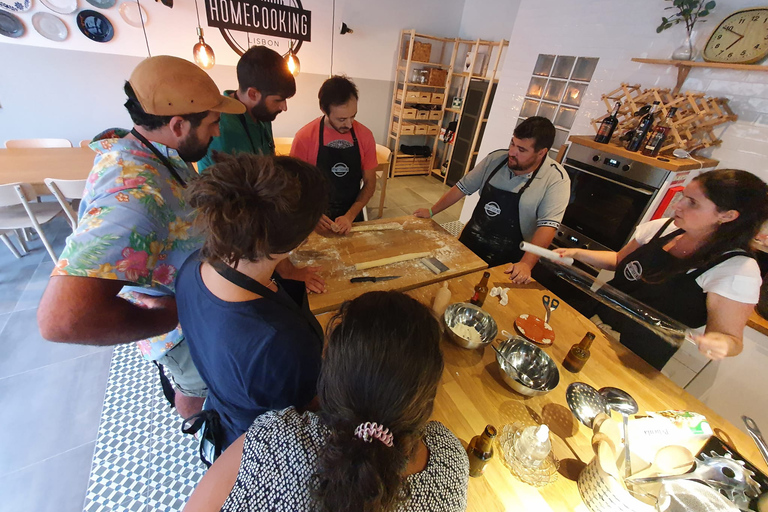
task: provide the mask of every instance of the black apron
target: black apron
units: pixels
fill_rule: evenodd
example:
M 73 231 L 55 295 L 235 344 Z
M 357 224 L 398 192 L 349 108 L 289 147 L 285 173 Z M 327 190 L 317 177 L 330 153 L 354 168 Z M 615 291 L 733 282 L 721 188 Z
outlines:
M 706 292 L 696 283 L 696 279 L 711 268 L 734 256 L 749 254 L 742 250 L 728 251 L 706 265 L 688 272 L 683 271 L 668 277 L 660 282 L 649 283 L 641 278 L 645 275 L 652 274 L 677 263 L 677 258 L 664 250 L 664 246 L 671 240 L 685 231 L 678 229 L 666 235 L 661 235 L 674 219 L 669 219 L 647 244 L 642 245 L 619 263 L 614 277 L 608 284 L 664 314 L 694 329 L 707 323 Z M 598 314 L 602 320 L 621 333 L 621 342 L 660 371 L 678 349 L 668 343 L 641 324 L 605 306 L 598 308 Z
M 332 221 L 338 217 L 346 214 L 357 199 L 360 193 L 363 176 L 362 163 L 358 141 L 353 128 L 350 132 L 353 142 L 353 146 L 342 149 L 324 146 L 324 127 L 325 115 L 320 119 L 319 136 L 319 143 L 316 166 L 323 171 L 330 184 L 330 196 L 328 216 Z M 362 210 L 355 219 L 355 223 L 363 220 Z
M 532 182 L 539 170 L 534 171 L 524 186 L 517 193 L 503 190 L 490 185 L 491 180 L 502 167 L 508 163 L 505 158 L 491 173 L 484 185 L 479 200 L 467 225 L 458 240 L 492 267 L 507 263 L 518 262 L 524 253 L 519 246 L 524 241 L 520 226 L 519 209 L 519 203 L 522 195 Z

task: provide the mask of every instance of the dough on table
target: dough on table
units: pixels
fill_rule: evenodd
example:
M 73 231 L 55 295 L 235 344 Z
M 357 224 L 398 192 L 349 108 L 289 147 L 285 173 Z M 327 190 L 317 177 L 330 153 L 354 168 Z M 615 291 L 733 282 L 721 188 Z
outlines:
M 402 224 L 395 222 L 390 223 L 353 226 L 350 230 L 350 232 L 362 232 L 371 231 L 388 230 L 403 229 Z
M 460 337 L 473 343 L 478 343 L 482 342 L 482 338 L 480 333 L 474 327 L 459 323 L 450 328 L 456 335 Z
M 365 270 L 390 264 L 425 257 L 430 255 L 430 252 L 422 252 L 418 253 L 410 253 L 392 257 L 355 264 L 355 270 Z

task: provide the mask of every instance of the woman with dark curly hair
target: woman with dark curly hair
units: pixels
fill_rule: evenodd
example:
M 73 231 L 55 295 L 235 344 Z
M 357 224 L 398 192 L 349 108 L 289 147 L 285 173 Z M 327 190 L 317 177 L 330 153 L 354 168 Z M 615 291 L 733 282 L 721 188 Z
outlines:
M 742 336 L 747 320 L 759 298 L 761 279 L 759 266 L 751 254 L 750 243 L 768 216 L 768 185 L 756 176 L 746 171 L 722 169 L 701 173 L 685 188 L 682 199 L 677 203 L 673 218 L 653 220 L 638 226 L 633 239 L 618 252 L 558 248 L 557 252 L 601 269 L 616 270 L 616 275 L 609 284 L 692 328 L 707 325 L 704 334 L 696 336 L 699 351 L 714 361 L 739 354 L 742 349 Z M 660 370 L 677 349 L 637 323 L 603 306 L 599 311 L 600 319 L 621 333 L 620 342 Z
M 188 259 L 178 273 L 176 293 L 178 314 L 193 360 L 209 390 L 204 410 L 218 413 L 222 429 L 218 447 L 225 448 L 241 435 L 260 413 L 289 406 L 306 407 L 314 400 L 320 367 L 323 341 L 322 331 L 308 307 L 304 283 L 280 278 L 274 268 L 311 234 L 327 205 L 327 184 L 322 174 L 316 167 L 290 157 L 271 157 L 241 154 L 236 156 L 220 155 L 221 160 L 188 186 L 187 199 L 195 211 L 195 223 L 204 235 L 203 249 Z
M 369 292 L 345 304 L 329 326 L 328 343 L 318 386 L 320 413 L 300 413 L 293 408 L 267 413 L 257 418 L 246 434 L 236 441 L 209 470 L 187 504 L 186 511 L 319 511 L 328 512 L 393 511 L 460 511 L 465 509 L 469 466 L 467 456 L 458 439 L 442 423 L 428 422 L 443 368 L 439 325 L 428 308 L 400 292 Z

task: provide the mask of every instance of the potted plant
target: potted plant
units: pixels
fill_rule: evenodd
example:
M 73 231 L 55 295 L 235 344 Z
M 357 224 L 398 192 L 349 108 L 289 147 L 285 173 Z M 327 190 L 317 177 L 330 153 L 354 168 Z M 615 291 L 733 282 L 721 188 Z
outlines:
M 676 11 L 669 17 L 662 17 L 662 23 L 656 28 L 656 32 L 659 33 L 673 26 L 684 22 L 686 27 L 687 35 L 685 42 L 673 52 L 672 59 L 679 60 L 692 60 L 694 55 L 691 38 L 694 27 L 698 21 L 705 22 L 706 20 L 700 19 L 707 16 L 715 7 L 717 3 L 713 0 L 666 0 L 671 2 L 672 6 L 666 7 L 667 11 L 670 9 Z

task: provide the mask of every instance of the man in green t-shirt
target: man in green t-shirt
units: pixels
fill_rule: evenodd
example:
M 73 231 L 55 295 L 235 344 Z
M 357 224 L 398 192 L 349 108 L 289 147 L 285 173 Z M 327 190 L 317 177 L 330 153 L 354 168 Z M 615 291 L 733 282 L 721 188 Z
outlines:
M 247 110 L 245 114 L 225 114 L 220 117 L 220 137 L 214 138 L 205 157 L 198 162 L 198 170 L 202 171 L 214 163 L 214 152 L 223 152 L 227 153 L 246 152 L 269 155 L 275 152 L 271 123 L 279 113 L 287 110 L 287 99 L 295 95 L 296 89 L 295 80 L 282 56 L 267 47 L 261 46 L 254 46 L 244 53 L 237 65 L 238 91 L 225 91 L 224 94 L 237 99 L 245 105 Z

